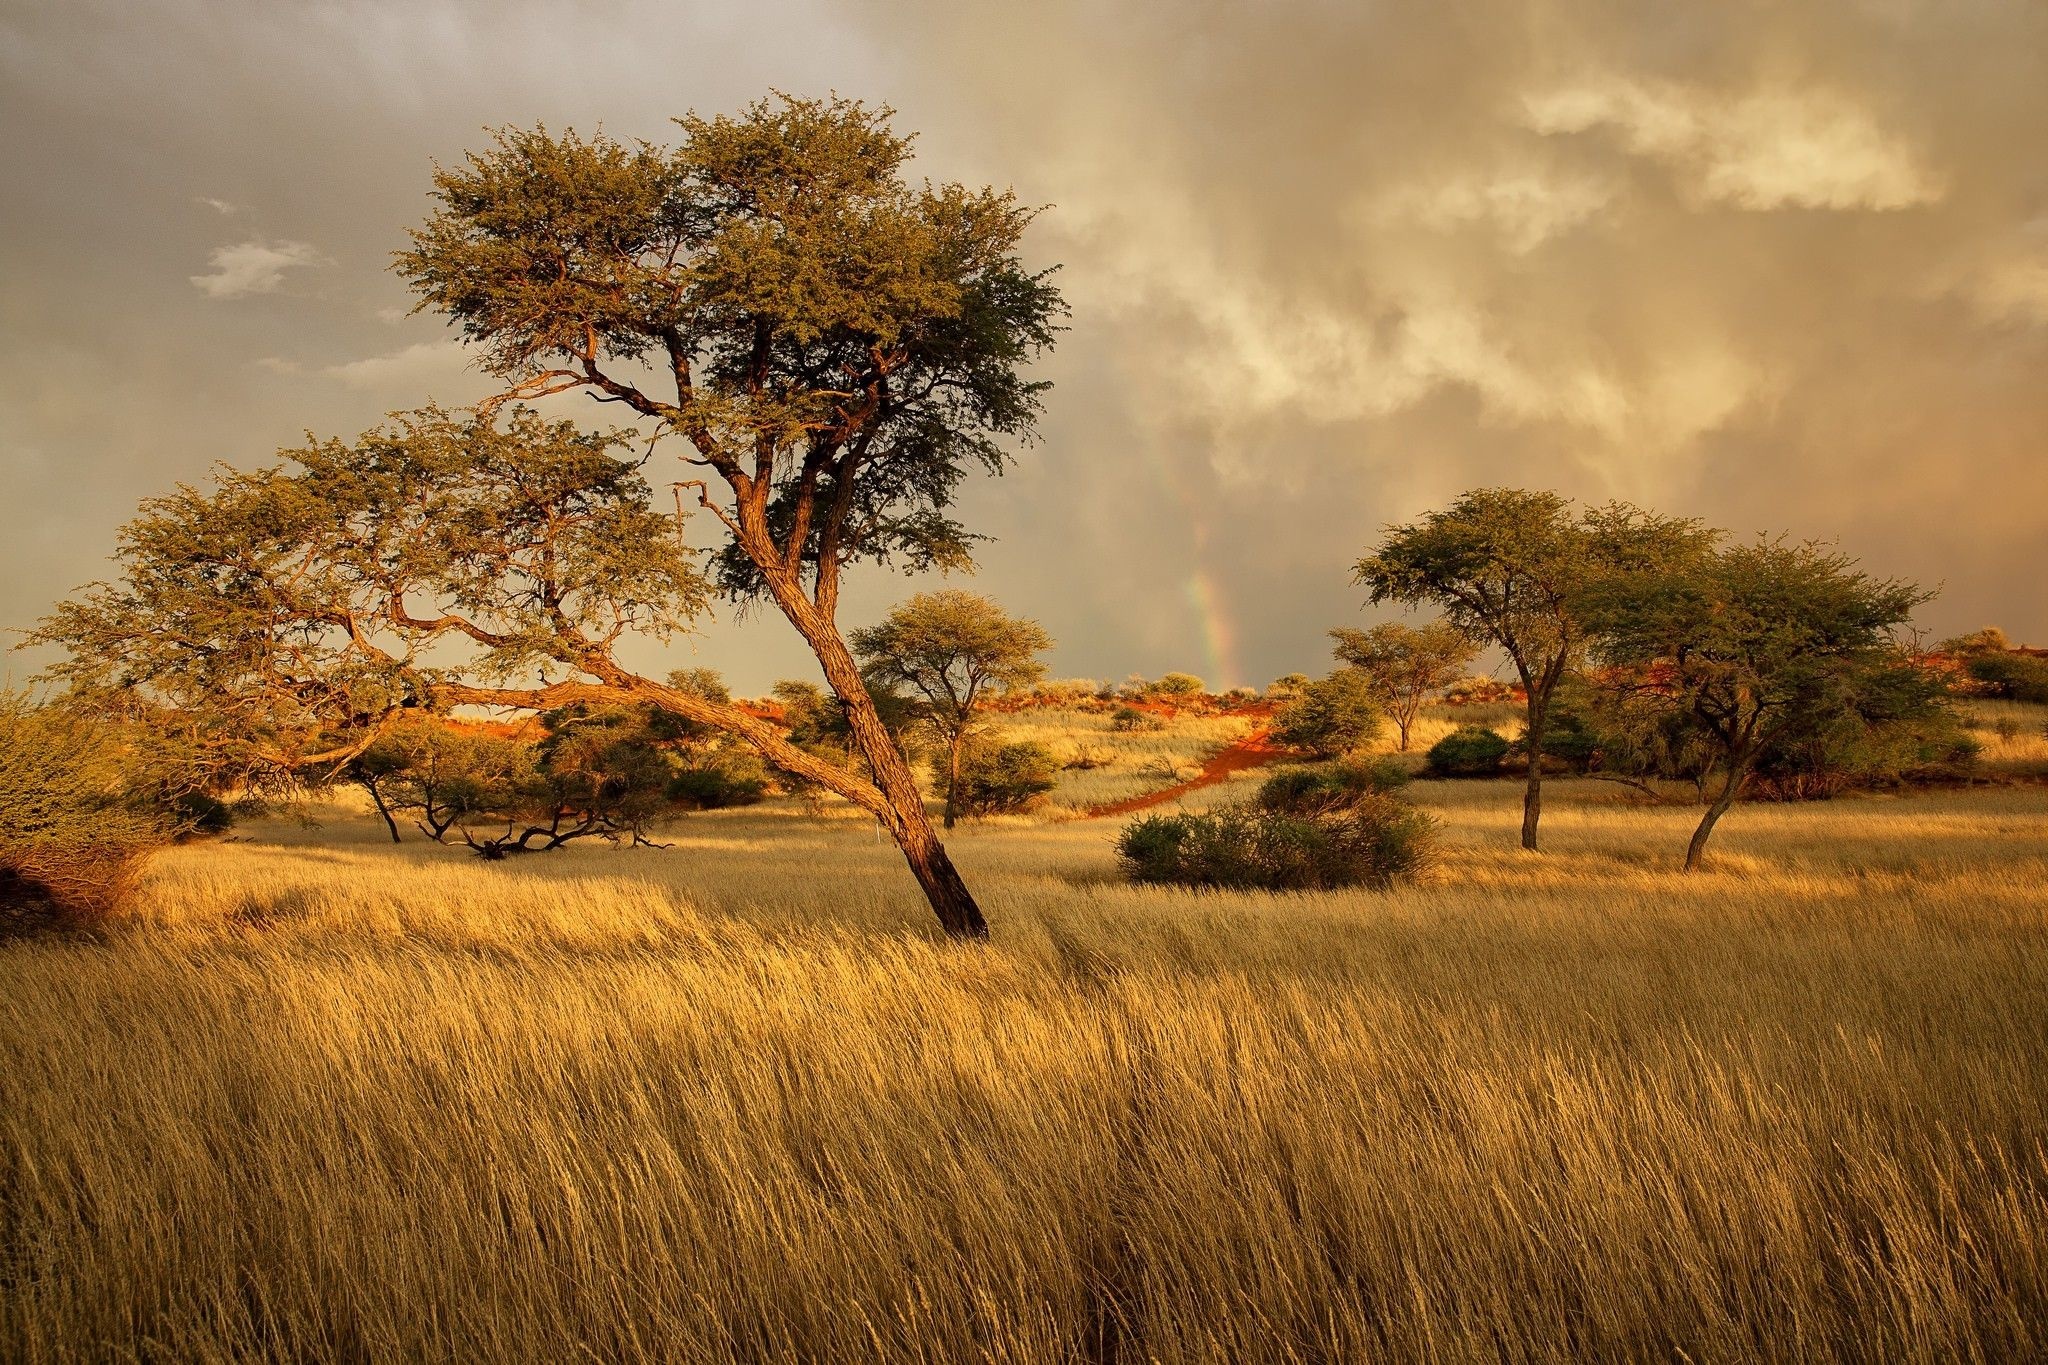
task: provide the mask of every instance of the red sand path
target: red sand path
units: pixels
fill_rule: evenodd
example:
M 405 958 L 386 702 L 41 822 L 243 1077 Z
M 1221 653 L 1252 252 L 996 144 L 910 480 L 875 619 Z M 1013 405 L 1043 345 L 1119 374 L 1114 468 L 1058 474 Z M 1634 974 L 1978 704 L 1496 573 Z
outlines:
M 1207 759 L 1197 777 L 1167 788 L 1121 801 L 1087 809 L 1082 818 L 1104 818 L 1129 814 L 1173 801 L 1193 791 L 1220 783 L 1234 773 L 1274 762 L 1290 756 L 1287 749 L 1270 742 L 1270 730 L 1259 730 L 1220 750 Z

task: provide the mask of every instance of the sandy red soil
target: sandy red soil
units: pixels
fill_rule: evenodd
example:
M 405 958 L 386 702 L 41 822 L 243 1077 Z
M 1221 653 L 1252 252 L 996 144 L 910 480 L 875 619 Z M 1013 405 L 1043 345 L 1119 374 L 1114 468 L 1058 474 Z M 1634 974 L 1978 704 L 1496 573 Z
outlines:
M 1259 730 L 1212 755 L 1196 777 L 1168 788 L 1118 802 L 1089 808 L 1083 818 L 1104 818 L 1129 814 L 1173 801 L 1189 793 L 1221 782 L 1234 773 L 1278 761 L 1290 756 L 1290 750 L 1271 742 L 1269 730 Z

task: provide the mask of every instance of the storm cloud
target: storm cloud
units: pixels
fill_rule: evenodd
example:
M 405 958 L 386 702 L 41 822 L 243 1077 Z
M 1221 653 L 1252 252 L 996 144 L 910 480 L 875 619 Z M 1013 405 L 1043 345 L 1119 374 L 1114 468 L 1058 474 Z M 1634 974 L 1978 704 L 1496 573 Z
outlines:
M 2047 640 L 2048 460 L 2048 9 L 2020 0 L 1845 0 L 1703 6 L 1486 0 L 1463 4 L 1196 3 L 577 5 L 151 3 L 34 7 L 10 0 L 0 21 L 0 104 L 9 195 L 0 204 L 0 433 L 9 546 L 0 623 L 22 626 L 102 565 L 135 499 L 318 431 L 353 433 L 392 408 L 480 397 L 489 387 L 383 268 L 424 205 L 430 160 L 456 158 L 489 124 L 542 121 L 660 140 L 675 113 L 729 109 L 772 88 L 887 100 L 920 136 L 923 173 L 1011 185 L 1043 211 L 1030 250 L 1061 269 L 1074 315 L 1054 357 L 1043 437 L 1009 476 L 968 494 L 969 520 L 991 534 L 978 586 L 1049 625 L 1066 675 L 1190 668 L 1223 685 L 1325 666 L 1324 628 L 1363 620 L 1346 568 L 1381 527 L 1483 482 L 1634 499 L 1736 529 L 1836 539 L 1876 570 L 1942 585 L 1923 620 L 1937 634 L 1991 622 Z M 809 668 L 775 623 L 720 623 L 693 647 L 747 691 Z M 870 571 L 845 611 L 872 616 L 911 585 Z

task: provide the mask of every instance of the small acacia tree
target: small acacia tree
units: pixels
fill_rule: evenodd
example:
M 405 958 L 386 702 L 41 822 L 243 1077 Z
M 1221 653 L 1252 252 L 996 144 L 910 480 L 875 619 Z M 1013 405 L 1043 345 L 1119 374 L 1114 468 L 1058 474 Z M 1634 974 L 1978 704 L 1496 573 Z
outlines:
M 909 140 L 889 128 L 890 111 L 848 101 L 779 98 L 729 118 L 684 117 L 675 148 L 515 129 L 435 178 L 437 206 L 396 262 L 399 273 L 474 344 L 480 365 L 506 382 L 496 406 L 581 388 L 679 443 L 676 521 L 687 489 L 720 527 L 707 567 L 655 513 L 649 486 L 610 441 L 515 417 L 507 430 L 433 416 L 360 446 L 293 452 L 301 467 L 233 477 L 217 499 L 188 491 L 148 506 L 126 542 L 128 583 L 60 616 L 42 636 L 74 647 L 75 673 L 136 674 L 118 658 L 124 644 L 164 632 L 184 641 L 176 686 L 231 702 L 294 762 L 316 760 L 291 724 L 312 708 L 366 722 L 420 690 L 439 703 L 542 709 L 578 702 L 648 702 L 743 738 L 771 761 L 871 812 L 891 834 L 948 933 L 981 937 L 986 924 L 927 818 L 913 772 L 870 702 L 836 619 L 843 571 L 863 559 L 921 568 L 965 565 L 972 537 L 946 512 L 969 471 L 1001 472 L 1007 441 L 1031 436 L 1044 387 L 1024 367 L 1052 342 L 1063 305 L 1046 272 L 1025 268 L 1017 248 L 1032 214 L 1005 192 L 908 181 Z M 669 634 L 702 608 L 709 589 L 774 606 L 806 640 L 843 707 L 866 774 L 822 762 L 739 708 L 631 673 L 614 652 L 626 634 Z M 425 514 L 455 498 L 460 535 Z M 186 570 L 181 541 L 200 554 L 190 589 L 171 580 Z M 165 650 L 145 644 L 149 670 L 167 682 Z M 551 559 L 548 546 L 574 549 L 575 569 Z M 256 686 L 259 673 L 281 669 L 289 684 Z M 311 583 L 282 570 L 305 563 Z
M 1610 681 L 1650 705 L 1666 709 L 1707 746 L 1723 779 L 1687 846 L 1685 869 L 1697 869 L 1717 823 L 1740 796 L 1760 756 L 1878 707 L 1895 712 L 1901 695 L 1916 695 L 1932 706 L 1934 689 L 1900 688 L 1898 681 L 1917 672 L 1895 634 L 1930 595 L 1907 583 L 1870 578 L 1846 556 L 1815 545 L 1767 541 L 1725 548 L 1684 568 L 1610 584 L 1587 605 L 1600 656 L 1615 670 Z
M 1355 565 L 1355 580 L 1368 588 L 1371 603 L 1434 604 L 1449 624 L 1470 639 L 1499 646 L 1513 664 L 1527 695 L 1525 745 L 1532 756 L 1541 755 L 1552 698 L 1561 682 L 1584 656 L 1588 635 L 1579 604 L 1590 589 L 1615 577 L 1662 569 L 1695 559 L 1710 547 L 1715 536 L 1692 520 L 1660 517 L 1620 503 L 1585 509 L 1574 516 L 1570 502 L 1556 493 L 1497 488 L 1467 491 L 1446 510 L 1430 513 L 1417 523 L 1390 527 L 1378 550 Z M 1528 770 L 1521 831 L 1522 847 L 1536 851 L 1541 810 L 1541 763 L 1532 757 Z
M 945 803 L 943 818 L 946 828 L 954 827 L 959 811 L 960 760 L 980 708 L 990 691 L 1025 687 L 1042 679 L 1046 670 L 1036 656 L 1053 645 L 1050 635 L 1035 621 L 1011 616 L 989 598 L 956 588 L 914 595 L 876 625 L 854 631 L 851 644 L 869 684 L 889 690 L 907 689 L 920 699 L 924 719 L 938 738 L 943 749 Z
M 1364 630 L 1340 628 L 1331 631 L 1336 659 L 1361 671 L 1370 681 L 1387 715 L 1397 729 L 1399 751 L 1406 752 L 1410 746 L 1412 727 L 1425 701 L 1458 679 L 1478 651 L 1464 633 L 1441 619 L 1418 628 L 1392 622 Z

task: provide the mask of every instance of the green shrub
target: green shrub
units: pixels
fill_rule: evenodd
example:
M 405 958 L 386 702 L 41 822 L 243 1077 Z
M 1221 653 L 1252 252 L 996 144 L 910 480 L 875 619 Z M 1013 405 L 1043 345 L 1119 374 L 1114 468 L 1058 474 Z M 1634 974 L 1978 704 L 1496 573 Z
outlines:
M 977 815 L 1019 812 L 1034 805 L 1054 786 L 1057 762 L 1046 746 L 1033 742 L 1004 743 L 985 741 L 971 742 L 962 753 L 953 804 L 962 814 Z
M 1986 695 L 2022 702 L 2048 703 L 2048 659 L 2014 652 L 1979 653 L 1968 658 L 1966 668 L 1972 678 L 1983 685 Z
M 1337 757 L 1371 740 L 1383 726 L 1383 715 L 1372 679 L 1360 668 L 1344 668 L 1307 685 L 1301 696 L 1284 707 L 1277 717 L 1274 734 L 1284 743 L 1308 750 L 1320 757 Z
M 1368 796 L 1398 789 L 1410 779 L 1407 770 L 1393 760 L 1384 758 L 1372 761 L 1346 761 L 1310 767 L 1286 767 L 1268 778 L 1261 786 L 1255 801 L 1265 809 L 1296 814 L 1315 814 L 1351 809 Z
M 1511 748 L 1509 741 L 1490 729 L 1465 725 L 1440 740 L 1430 750 L 1426 759 L 1427 770 L 1433 775 L 1441 777 L 1489 777 L 1498 773 Z
M 698 810 L 711 810 L 756 804 L 763 800 L 768 786 L 765 774 L 734 770 L 717 766 L 685 767 L 676 772 L 669 782 L 666 793 L 669 800 L 677 805 Z
M 1207 687 L 1203 679 L 1184 672 L 1169 672 L 1154 683 L 1151 690 L 1162 696 L 1176 698 L 1187 698 L 1202 695 Z
M 1436 829 L 1432 818 L 1385 793 L 1371 793 L 1341 813 L 1297 814 L 1251 806 L 1226 807 L 1206 814 L 1187 813 L 1143 816 L 1123 829 L 1116 846 L 1121 865 L 1129 878 L 1144 883 L 1227 889 L 1312 890 L 1358 885 L 1381 889 L 1419 874 L 1434 858 Z
M 1930 715 L 1871 721 L 1848 718 L 1827 730 L 1795 744 L 1774 746 L 1758 758 L 1747 794 L 1752 799 L 1768 801 L 1825 800 L 1848 791 L 1955 780 L 1967 776 L 1977 761 L 1982 746 L 1967 732 L 1959 718 L 1945 708 Z
M 1110 728 L 1115 731 L 1129 732 L 1147 729 L 1159 728 L 1159 722 L 1136 707 L 1125 705 L 1117 708 L 1111 717 Z

